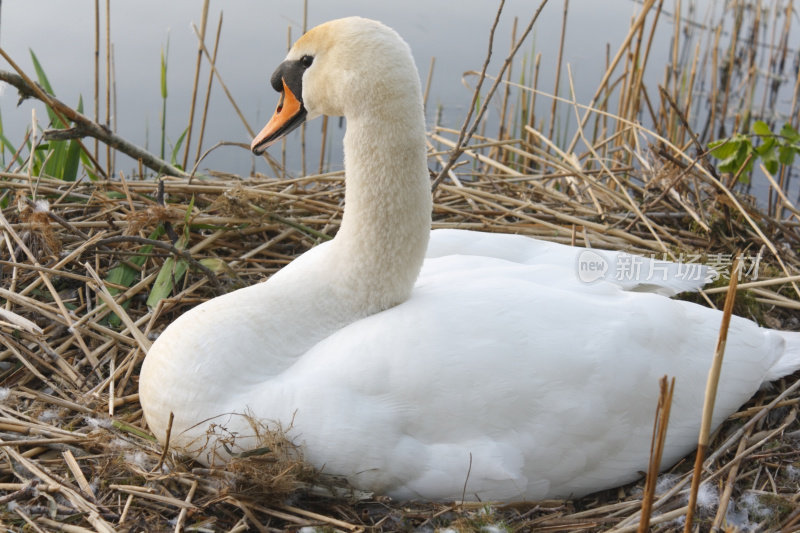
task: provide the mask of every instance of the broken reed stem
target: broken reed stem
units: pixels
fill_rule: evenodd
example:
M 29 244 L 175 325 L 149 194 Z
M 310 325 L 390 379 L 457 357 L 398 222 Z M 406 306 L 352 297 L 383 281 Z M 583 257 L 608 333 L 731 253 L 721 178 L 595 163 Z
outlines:
M 320 152 L 318 169 L 318 173 L 322 174 L 324 169 L 325 153 L 327 138 L 328 124 L 329 118 L 327 115 L 323 115 L 321 125 L 321 133 Z
M 504 140 L 507 136 L 507 132 L 511 131 L 511 128 L 506 128 L 506 118 L 508 114 L 508 102 L 511 90 L 511 85 L 510 85 L 512 70 L 510 65 L 506 72 L 506 83 L 501 106 L 499 122 L 498 140 Z M 518 18 L 514 17 L 511 34 L 511 49 L 513 50 L 516 40 L 516 35 L 518 22 Z
M 112 122 L 110 127 L 111 131 L 117 131 L 117 121 L 119 114 L 118 115 L 117 104 L 118 100 L 117 95 L 116 77 L 115 56 L 115 47 L 112 42 L 111 49 L 111 62 L 110 66 L 111 70 L 111 88 L 112 95 L 111 99 L 112 103 Z M 117 152 L 113 150 L 111 152 L 111 168 L 115 169 Z
M 197 41 L 207 59 L 211 68 L 226 96 L 229 101 L 251 137 L 255 137 L 255 133 L 236 102 L 216 67 L 215 63 L 211 61 L 212 57 L 201 39 Z M 281 177 L 283 167 L 280 165 L 265 151 L 261 156 L 268 162 L 276 177 Z M 193 32 L 199 37 L 199 31 L 196 26 L 192 24 Z
M 564 0 L 560 40 L 558 55 L 556 66 L 556 70 L 553 94 L 558 96 L 563 59 L 563 55 L 565 38 L 568 13 L 568 0 Z M 553 98 L 552 102 L 548 132 L 548 138 L 552 139 L 553 135 L 556 112 L 557 100 Z
M 663 4 L 663 0 L 659 0 L 653 22 L 650 29 L 647 42 L 643 56 L 640 56 L 639 42 L 637 43 L 635 80 L 634 79 L 629 106 L 627 113 L 622 115 L 627 117 L 631 121 L 635 119 L 636 115 L 639 111 L 641 94 L 644 90 L 643 81 L 644 74 L 656 32 L 657 25 L 662 11 Z
M 542 0 L 526 28 L 499 70 L 494 82 L 484 98 L 480 109 L 476 115 L 471 127 L 467 130 L 469 126 L 473 111 L 479 95 L 482 84 L 486 77 L 486 72 L 491 56 L 495 30 L 499 21 L 505 0 L 501 0 L 494 23 L 490 32 L 489 46 L 484 64 L 476 86 L 467 116 L 460 131 L 458 140 L 445 166 L 432 183 L 432 190 L 435 190 L 450 170 L 455 162 L 465 150 L 469 141 L 475 133 L 492 100 L 492 98 L 498 87 L 503 81 L 503 75 L 510 66 L 517 52 L 532 30 L 535 23 L 548 0 Z
M 110 4 L 110 0 L 106 0 L 106 64 L 106 105 L 105 126 L 108 131 L 113 131 L 111 128 L 111 45 Z M 110 177 L 114 175 L 112 164 L 111 146 L 106 142 L 106 165 L 107 163 L 106 175 Z M 68 123 L 64 122 L 65 126 Z
M 741 256 L 737 253 L 730 271 L 730 280 L 723 310 L 723 314 L 717 343 L 711 367 L 709 371 L 706 388 L 699 436 L 687 514 L 684 532 L 691 533 L 699 486 L 701 481 L 703 466 L 703 462 L 709 442 L 714 407 L 726 344 L 727 336 L 735 299 L 738 280 L 739 267 Z
M 426 79 L 425 87 L 423 95 L 423 106 L 427 111 L 427 106 L 431 84 L 432 82 L 435 64 L 435 56 L 432 56 L 430 61 L 428 73 Z
M 486 77 L 486 73 L 492 54 L 494 39 L 494 35 L 506 0 L 500 0 L 500 2 L 489 35 L 489 40 L 487 52 L 471 101 L 454 149 L 449 159 L 432 184 L 432 189 L 435 190 L 438 185 L 444 178 L 450 170 L 460 154 L 459 150 L 465 145 L 469 138 L 467 134 L 467 129 L 473 116 L 474 110 L 480 94 L 480 90 Z M 497 79 L 501 79 L 501 74 L 498 74 Z M 480 120 L 477 118 L 476 123 Z
M 95 0 L 95 39 L 94 62 L 94 117 L 95 122 L 99 122 L 99 68 L 100 46 L 100 13 L 99 0 Z M 99 141 L 95 138 L 94 147 L 94 156 L 96 160 L 99 156 Z
M 710 106 L 709 131 L 714 132 L 717 117 L 718 97 L 719 54 L 719 44 L 721 37 L 722 25 L 719 25 L 714 36 L 714 43 L 712 47 L 711 90 L 708 98 Z
M 673 14 L 673 27 L 672 50 L 671 64 L 667 66 L 669 75 L 665 83 L 673 82 L 671 83 L 673 94 L 678 94 L 679 76 L 679 50 L 681 43 L 680 37 L 681 23 L 681 0 L 675 0 Z M 675 118 L 676 107 L 670 109 L 668 116 L 668 131 L 671 139 L 676 139 L 680 145 L 680 141 L 677 135 L 676 116 Z
M 638 532 L 643 533 L 649 530 L 650 520 L 655 493 L 656 484 L 660 468 L 667 431 L 675 382 L 674 376 L 670 381 L 665 374 L 659 381 L 660 390 L 653 430 L 653 435 L 651 443 L 650 460 L 647 473 L 641 509 L 641 514 Z
M 535 136 L 529 130 L 533 129 L 535 121 L 536 90 L 538 86 L 538 78 L 542 55 L 540 51 L 535 57 L 533 68 L 532 84 L 529 98 L 527 122 L 521 126 L 524 133 L 526 146 L 529 151 L 533 151 L 536 147 L 534 143 Z M 534 164 L 534 160 L 528 157 L 525 161 L 526 167 L 531 168 Z
M 735 484 L 736 479 L 741 461 L 735 461 L 728 473 L 722 495 L 720 496 L 719 505 L 711 528 L 711 532 L 717 532 L 725 519 L 728 506 Z M 734 457 L 740 457 L 746 449 L 748 442 L 748 438 L 752 431 L 752 426 L 740 440 L 739 445 Z
M 198 485 L 198 481 L 193 479 L 192 484 L 186 497 L 184 501 L 186 502 L 187 506 L 180 509 L 178 518 L 175 525 L 174 533 L 179 533 L 184 530 L 184 523 L 189 509 L 188 505 L 191 505 L 193 499 Z
M 199 44 L 197 54 L 191 97 L 189 119 L 186 135 L 182 168 L 186 170 L 188 163 L 188 158 L 191 142 L 198 88 L 201 65 L 202 64 L 203 50 Z M 209 0 L 204 0 L 202 8 L 201 21 L 198 38 L 200 42 L 204 42 L 206 33 L 209 4 Z
M 167 456 L 169 448 L 172 428 L 174 420 L 174 413 L 170 411 L 166 432 L 164 445 L 158 462 L 155 468 L 155 472 L 159 472 Z
M 587 107 L 592 108 L 605 89 L 610 79 L 620 60 L 624 55 L 629 46 L 631 41 L 638 31 L 639 27 L 644 23 L 647 14 L 653 6 L 655 0 L 645 0 L 642 10 L 636 20 L 631 26 L 627 35 L 620 46 L 615 56 L 611 61 L 603 77 Z M 568 146 L 565 152 L 569 153 L 573 152 L 580 139 L 580 133 L 576 132 Z M 584 128 L 591 114 L 591 111 L 586 111 L 579 123 L 578 129 L 580 130 Z
M 203 109 L 195 159 L 195 166 L 201 158 L 204 135 L 210 100 L 211 92 L 213 81 L 213 70 L 209 68 L 209 73 Z M 216 62 L 220 39 L 224 13 L 220 12 L 213 53 L 210 61 L 213 66 Z M 202 53 L 202 48 L 199 48 L 199 52 Z

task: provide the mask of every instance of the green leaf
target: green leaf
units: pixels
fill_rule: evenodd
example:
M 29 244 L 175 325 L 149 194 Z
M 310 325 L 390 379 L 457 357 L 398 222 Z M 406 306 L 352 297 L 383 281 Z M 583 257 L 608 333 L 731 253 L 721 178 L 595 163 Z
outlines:
M 184 216 L 184 223 L 186 227 L 185 231 L 188 238 L 188 227 L 193 209 L 195 204 L 195 196 L 196 195 L 192 194 L 190 201 Z
M 144 263 L 149 255 L 152 251 L 152 245 L 144 245 L 139 250 L 139 254 L 128 259 L 127 263 L 121 263 L 108 271 L 105 280 L 111 283 L 125 287 L 129 287 L 140 277 L 140 273 L 137 267 L 141 267 Z M 115 313 L 108 316 L 108 323 L 114 327 L 118 327 L 122 321 Z M 164 232 L 163 227 L 159 226 L 156 230 L 152 232 L 149 238 L 153 240 L 158 239 Z M 109 287 L 109 292 L 115 296 L 122 291 L 115 287 Z M 121 305 L 125 310 L 128 306 L 130 301 L 126 301 Z
M 94 167 L 91 161 L 86 153 L 81 150 L 79 151 L 80 161 L 83 163 L 85 171 L 87 172 L 88 176 L 91 181 L 99 181 L 100 177 L 96 172 Z
M 190 221 L 195 203 L 195 198 L 194 194 L 190 197 L 190 201 L 184 215 L 184 221 L 183 232 L 184 238 L 188 241 L 190 238 Z
M 66 141 L 53 141 L 47 145 L 49 149 L 45 157 L 47 160 L 43 172 L 45 175 L 60 179 L 62 176 L 67 155 L 67 150 Z
M 127 263 L 122 263 L 109 270 L 105 279 L 110 283 L 126 287 L 130 287 L 140 275 L 139 270 Z M 115 312 L 108 316 L 108 324 L 114 327 L 119 327 L 121 320 Z M 146 259 L 146 255 L 135 256 L 128 261 L 137 266 L 141 267 Z M 147 245 L 140 248 L 139 252 L 142 254 L 148 254 L 152 251 L 152 245 Z M 116 287 L 109 287 L 109 292 L 115 296 L 122 291 Z M 125 301 L 122 305 L 123 309 L 128 308 L 129 302 Z
M 779 166 L 779 162 L 777 156 L 776 150 L 772 149 L 763 154 L 761 154 L 764 166 L 770 174 L 776 174 Z
M 75 181 L 78 173 L 81 149 L 79 144 L 74 140 L 69 141 L 65 156 L 65 159 L 60 178 L 66 181 Z
M 169 44 L 169 33 L 167 37 L 166 47 L 162 47 L 161 54 L 161 73 L 160 85 L 162 101 L 161 120 L 161 145 L 160 156 L 163 160 L 165 158 L 166 136 L 166 122 L 167 100 L 167 64 Z
M 45 175 L 72 182 L 76 179 L 81 158 L 80 146 L 77 140 L 69 141 L 54 141 L 39 146 L 44 150 L 44 156 L 42 160 L 46 160 L 45 166 L 42 171 Z M 39 84 L 47 93 L 56 95 L 38 58 L 31 49 L 30 53 Z M 49 107 L 46 107 L 50 123 L 54 129 L 63 129 L 67 127 Z M 82 114 L 84 108 L 81 96 L 76 110 Z
M 162 47 L 161 54 L 160 86 L 162 99 L 166 99 L 168 97 L 167 88 L 167 61 L 169 46 L 169 36 L 167 36 L 166 47 Z
M 747 155 L 749 143 L 743 142 L 732 143 L 736 150 L 720 162 L 720 169 L 725 172 L 736 172 L 742 165 Z
M 763 138 L 768 137 L 774 136 L 773 135 L 769 127 L 764 121 L 758 120 L 753 124 L 752 131 L 758 135 Z
M 78 171 L 80 160 L 81 151 L 80 146 L 77 140 L 70 140 L 67 146 L 64 163 L 59 178 L 66 181 L 75 181 Z M 79 113 L 83 113 L 83 105 L 82 96 L 79 96 L 79 100 L 77 110 Z
M 112 420 L 111 425 L 115 428 L 125 432 L 133 434 L 138 436 L 149 441 L 156 442 L 156 439 L 142 430 L 118 420 Z
M 800 135 L 789 123 L 785 123 L 781 130 L 780 135 L 788 142 L 794 144 L 800 143 Z
M 37 57 L 31 48 L 29 50 L 37 77 L 37 81 L 47 93 L 55 96 L 55 93 Z M 50 121 L 55 128 L 64 128 L 65 126 L 57 117 L 53 111 L 48 107 L 46 108 Z
M 15 153 L 16 151 L 12 145 L 4 135 L 2 118 L 2 114 L 0 112 L 0 160 L 2 160 L 2 164 L 5 168 L 5 153 L 7 148 L 11 154 Z
M 147 306 L 152 309 L 157 305 L 159 301 L 170 296 L 172 293 L 176 283 L 181 281 L 188 267 L 188 263 L 182 259 L 176 259 L 173 257 L 168 257 L 165 261 L 158 275 L 148 296 L 147 302 Z
M 778 160 L 781 164 L 789 166 L 792 165 L 794 158 L 796 154 L 800 154 L 800 148 L 794 146 L 782 145 L 778 148 Z
M 740 171 L 745 163 L 749 154 L 754 151 L 749 141 L 737 142 L 737 150 L 735 154 L 724 160 L 720 164 L 720 170 L 734 174 Z M 752 157 L 743 170 L 741 171 L 740 178 L 743 182 L 747 180 L 747 176 L 752 168 L 753 162 Z
M 152 245 L 145 245 L 140 248 L 138 252 L 143 255 L 137 255 L 130 258 L 127 263 L 122 263 L 109 270 L 105 280 L 118 286 L 130 287 L 133 283 L 140 275 L 139 270 L 130 265 L 141 267 L 144 263 L 148 255 L 152 252 Z M 110 287 L 109 291 L 113 296 L 118 294 L 122 291 L 115 287 Z
M 159 301 L 171 295 L 174 288 L 175 284 L 181 281 L 188 267 L 187 261 L 183 259 L 171 256 L 165 260 L 163 265 L 159 272 L 151 290 L 146 303 L 149 308 L 154 308 Z M 176 244 L 175 247 L 181 250 L 185 249 L 188 241 L 185 237 L 181 237 Z
M 735 154 L 738 149 L 738 144 L 731 139 L 722 139 L 724 140 L 713 141 L 708 144 L 710 151 L 710 155 L 718 159 L 726 159 Z
M 187 128 L 182 132 L 173 148 L 171 156 L 171 163 L 174 165 L 180 167 L 177 160 L 179 151 L 183 141 L 188 131 L 188 125 Z
M 29 49 L 29 53 L 30 53 L 35 70 L 37 74 L 37 80 L 44 90 L 50 94 L 56 96 L 42 66 L 37 57 L 32 49 Z
M 6 149 L 12 154 L 17 151 L 12 144 L 8 139 L 2 132 L 2 128 L 0 128 L 0 143 L 2 143 L 2 148 L 3 158 Z
M 770 153 L 772 153 L 774 158 L 775 147 L 777 143 L 774 137 L 767 137 L 760 145 L 754 148 L 756 153 L 761 156 L 766 157 Z

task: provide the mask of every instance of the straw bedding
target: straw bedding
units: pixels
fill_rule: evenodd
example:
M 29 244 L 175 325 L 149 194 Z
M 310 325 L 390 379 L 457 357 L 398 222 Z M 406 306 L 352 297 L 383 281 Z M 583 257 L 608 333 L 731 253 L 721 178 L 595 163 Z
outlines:
M 343 174 L 337 173 L 282 180 L 264 176 L 240 177 L 217 174 L 203 177 L 70 182 L 4 173 L 0 193 L 10 201 L 1 214 L 0 319 L 0 529 L 34 531 L 278 531 L 314 525 L 341 531 L 431 530 L 446 526 L 465 532 L 495 525 L 517 531 L 632 531 L 637 527 L 643 482 L 574 501 L 550 501 L 519 505 L 396 503 L 354 490 L 304 464 L 298 451 L 280 435 L 264 433 L 264 447 L 253 456 L 237 458 L 226 470 L 210 471 L 155 443 L 145 426 L 137 395 L 137 372 L 150 342 L 180 313 L 213 296 L 263 280 L 309 248 L 336 234 L 343 207 Z M 725 261 L 738 251 L 758 260 L 758 279 L 767 283 L 740 291 L 736 311 L 771 327 L 797 330 L 798 289 L 797 220 L 772 218 L 726 186 L 726 180 L 677 150 L 649 149 L 646 132 L 638 132 L 642 142 L 633 147 L 620 147 L 614 163 L 587 165 L 549 153 L 540 142 L 473 140 L 483 147 L 469 150 L 435 191 L 434 226 L 517 233 L 560 242 L 621 250 L 682 260 L 691 255 Z M 729 509 L 727 518 L 767 529 L 792 531 L 800 527 L 800 425 L 796 420 L 799 381 L 794 375 L 761 392 L 726 423 L 712 441 L 705 476 L 708 480 L 698 516 L 702 529 L 709 528 L 720 505 Z M 691 456 L 662 476 L 653 516 L 654 530 L 676 530 L 685 511 Z M 438 128 L 431 133 L 431 165 L 436 165 L 456 139 L 454 131 Z M 719 290 L 692 297 L 707 305 L 720 305 L 727 279 Z

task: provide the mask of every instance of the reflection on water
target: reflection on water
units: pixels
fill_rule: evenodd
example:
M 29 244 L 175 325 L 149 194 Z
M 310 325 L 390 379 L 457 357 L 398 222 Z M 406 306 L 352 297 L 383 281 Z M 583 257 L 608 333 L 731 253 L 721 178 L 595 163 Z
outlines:
M 160 53 L 169 41 L 168 68 L 167 139 L 174 143 L 186 126 L 198 47 L 189 22 L 199 23 L 202 1 L 137 1 L 111 4 L 114 82 L 113 124 L 120 135 L 157 152 L 160 144 Z M 309 27 L 332 18 L 356 14 L 381 20 L 396 29 L 410 43 L 424 81 L 432 56 L 436 61 L 428 107 L 429 121 L 439 120 L 450 127 L 459 127 L 472 94 L 462 81 L 462 72 L 479 69 L 486 54 L 488 33 L 497 4 L 483 0 L 405 0 L 402 4 L 361 0 L 326 2 L 310 0 L 307 23 Z M 261 129 L 277 100 L 266 79 L 285 54 L 290 32 L 292 41 L 303 32 L 302 3 L 289 0 L 240 0 L 232 4 L 212 2 L 208 25 L 208 44 L 211 48 L 221 10 L 225 12 L 218 55 L 218 70 L 253 130 Z M 2 46 L 29 74 L 34 74 L 28 50 L 34 48 L 59 98 L 74 106 L 82 94 L 87 114 L 94 115 L 94 4 L 53 0 L 3 3 L 0 36 Z M 569 98 L 566 65 L 571 69 L 577 102 L 589 103 L 610 57 L 617 51 L 641 5 L 631 0 L 572 0 L 569 4 L 560 94 Z M 684 17 L 694 22 L 680 24 L 680 47 L 674 48 L 673 2 L 666 2 L 652 42 L 644 83 L 651 98 L 658 98 L 657 88 L 674 58 L 683 66 L 692 66 L 696 50 L 710 49 L 717 38 L 723 51 L 738 30 L 722 16 L 724 1 L 702 2 L 683 1 Z M 533 40 L 522 47 L 525 62 L 541 52 L 537 87 L 551 92 L 554 86 L 564 2 L 551 0 L 537 25 Z M 782 74 L 773 76 L 774 93 L 765 92 L 766 83 L 756 84 L 750 97 L 754 111 L 780 123 L 790 111 L 798 58 L 798 33 L 792 32 Z M 204 142 L 206 148 L 221 140 L 249 143 L 250 136 L 215 79 Z M 14 145 L 20 143 L 30 122 L 30 107 L 38 107 L 39 120 L 46 116 L 43 109 L 29 101 L 16 108 L 17 95 L 6 86 L 0 98 L 4 133 Z M 491 71 L 496 71 L 511 45 L 512 20 L 518 16 L 523 27 L 539 4 L 530 0 L 509 0 L 498 28 Z M 256 160 L 243 149 L 225 146 L 212 153 L 200 166 L 229 173 L 271 172 L 263 160 Z M 696 129 L 701 131 L 709 122 L 708 96 L 713 85 L 707 64 L 697 64 L 696 88 L 692 111 Z M 736 59 L 746 65 L 747 39 L 752 38 L 752 47 L 765 47 L 782 35 L 770 11 L 765 13 L 761 35 L 748 35 L 749 27 L 738 28 L 741 50 Z M 320 119 L 307 125 L 307 172 L 319 171 Z M 325 169 L 341 167 L 340 149 L 341 121 L 331 120 Z M 561 139 L 574 130 L 574 111 L 563 105 L 556 115 L 554 137 Z M 739 69 L 747 75 L 735 83 L 747 86 L 746 76 L 774 70 L 769 54 L 761 54 L 754 69 Z M 299 142 L 289 138 L 288 167 L 298 172 L 301 168 Z M 547 116 L 552 102 L 543 97 L 537 98 L 537 115 Z M 136 163 L 119 158 L 117 171 L 133 172 Z M 731 120 L 726 127 L 709 133 L 709 139 L 733 128 Z M 208 68 L 204 64 L 199 87 L 207 84 Z M 516 64 L 511 80 L 520 81 L 521 64 Z M 100 118 L 106 117 L 104 100 L 100 107 Z M 105 28 L 101 20 L 101 42 L 105 41 Z M 713 30 L 723 20 L 718 36 Z M 280 146 L 271 151 L 280 158 Z M 779 9 L 782 1 L 766 9 Z

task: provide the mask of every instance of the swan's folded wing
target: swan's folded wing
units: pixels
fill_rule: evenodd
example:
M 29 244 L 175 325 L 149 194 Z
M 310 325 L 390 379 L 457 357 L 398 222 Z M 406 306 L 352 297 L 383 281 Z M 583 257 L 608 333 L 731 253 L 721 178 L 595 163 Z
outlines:
M 294 394 L 288 414 L 309 461 L 337 472 L 350 473 L 355 484 L 402 498 L 458 499 L 466 487 L 469 498 L 528 499 L 576 496 L 632 481 L 646 467 L 659 379 L 666 374 L 677 379 L 663 464 L 675 462 L 695 445 L 708 365 L 719 330 L 719 312 L 652 294 L 632 293 L 610 283 L 583 284 L 558 266 L 525 264 L 484 256 L 449 255 L 427 261 L 412 296 L 404 303 L 352 323 L 319 342 L 281 376 L 281 390 Z M 780 338 L 737 316 L 731 326 L 713 424 L 720 423 L 756 390 L 780 353 Z M 274 407 L 275 398 L 254 403 Z
M 488 233 L 460 230 L 436 230 L 431 232 L 426 258 L 436 258 L 448 255 L 479 256 L 488 257 L 525 264 L 551 265 L 563 268 L 565 273 L 586 284 L 609 282 L 628 291 L 641 292 L 650 292 L 667 296 L 672 296 L 681 292 L 698 290 L 718 275 L 711 267 L 691 262 L 675 262 L 656 259 L 657 254 L 648 257 L 620 252 L 569 246 L 518 235 Z

